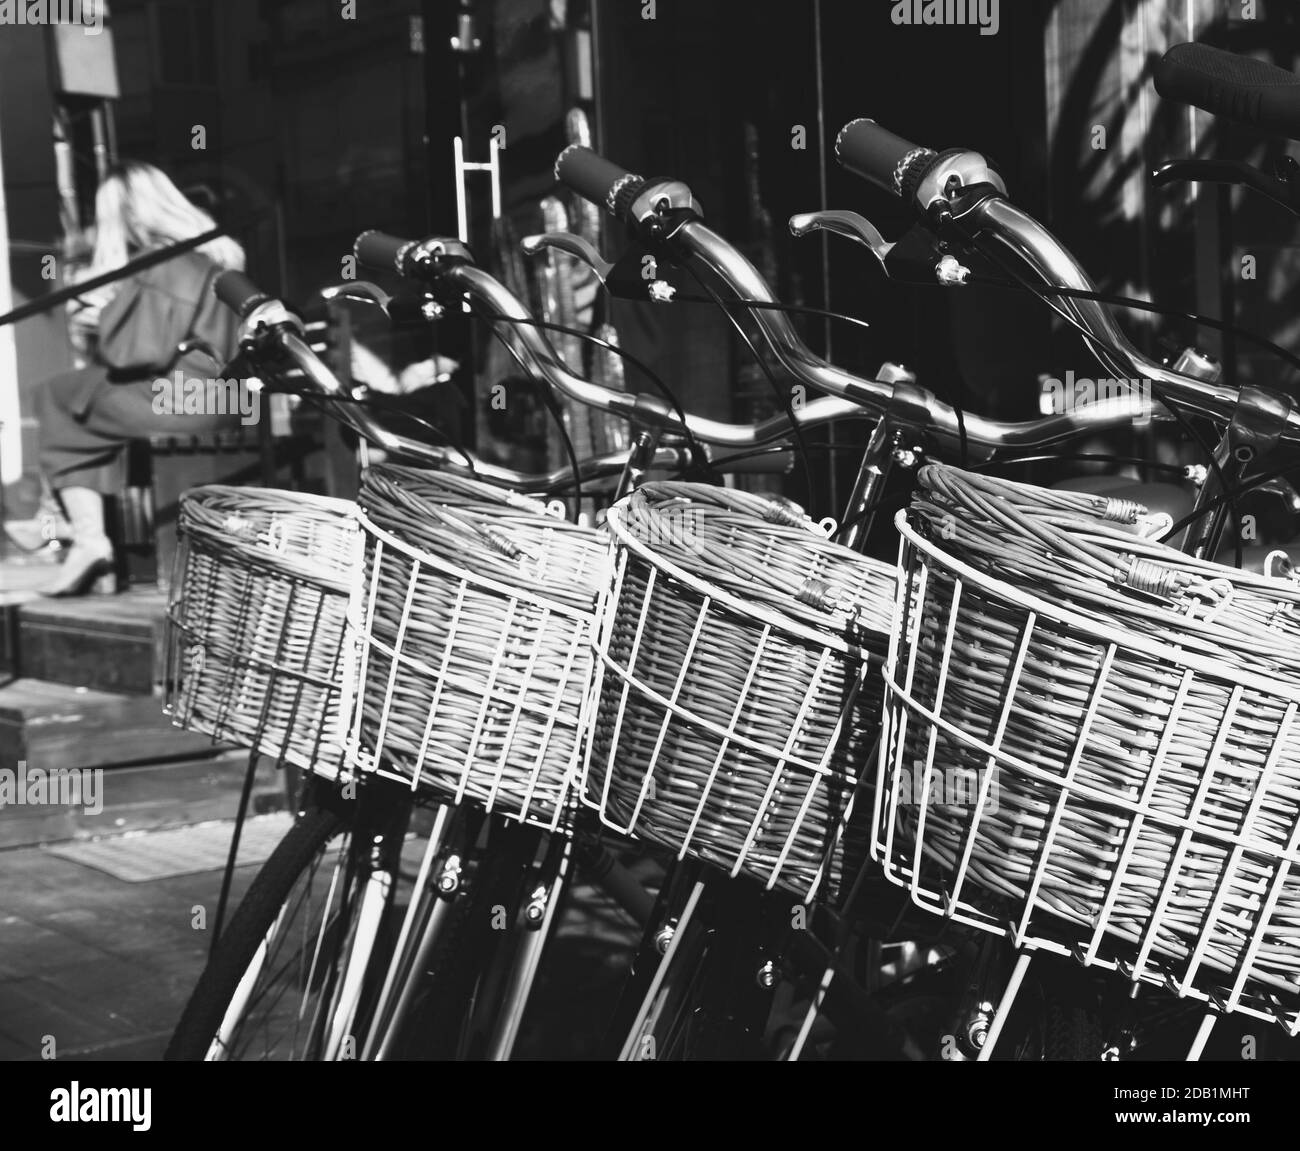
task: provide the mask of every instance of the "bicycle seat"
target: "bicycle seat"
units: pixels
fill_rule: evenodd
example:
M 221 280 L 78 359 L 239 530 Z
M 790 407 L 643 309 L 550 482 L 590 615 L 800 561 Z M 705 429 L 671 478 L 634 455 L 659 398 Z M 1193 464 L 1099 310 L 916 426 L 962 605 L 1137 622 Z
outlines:
M 1255 127 L 1270 134 L 1300 141 L 1300 78 L 1291 72 L 1260 60 L 1238 55 L 1198 43 L 1184 43 L 1169 49 L 1155 69 L 1155 89 L 1164 98 L 1191 105 L 1213 114 Z

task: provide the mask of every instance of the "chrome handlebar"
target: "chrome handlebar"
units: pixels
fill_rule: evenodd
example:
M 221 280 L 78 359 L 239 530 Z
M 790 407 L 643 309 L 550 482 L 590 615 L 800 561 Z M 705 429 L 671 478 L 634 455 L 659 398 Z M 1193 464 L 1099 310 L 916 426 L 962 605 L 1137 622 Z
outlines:
M 1078 262 L 1044 226 L 1003 198 L 990 195 L 954 220 L 969 234 L 974 247 L 994 256 L 1011 255 L 1045 287 L 1094 292 L 1096 287 Z M 1149 380 L 1168 394 L 1170 399 L 1202 415 L 1226 422 L 1231 422 L 1240 397 L 1236 389 L 1197 379 L 1156 363 L 1133 345 L 1107 305 L 1097 300 L 1061 296 L 1059 303 L 1099 345 L 1098 354 L 1120 375 L 1136 380 Z M 1287 439 L 1300 438 L 1300 412 L 1292 411 L 1286 416 Z
M 240 342 L 245 345 L 258 343 L 268 330 L 267 320 L 273 315 L 277 323 L 273 344 L 305 377 L 311 393 L 320 396 L 334 416 L 378 448 L 417 465 L 453 471 L 528 494 L 549 494 L 573 487 L 574 468 L 566 467 L 545 473 L 526 473 L 484 461 L 458 449 L 426 443 L 388 430 L 369 413 L 347 399 L 344 385 L 304 340 L 300 323 L 276 301 L 271 301 L 240 324 Z M 629 453 L 624 451 L 580 461 L 577 477 L 583 483 L 620 475 L 627 463 Z M 689 464 L 689 453 L 682 448 L 662 447 L 655 450 L 651 467 L 680 471 Z M 259 358 L 255 351 L 250 358 Z
M 570 466 L 546 473 L 526 473 L 481 461 L 457 449 L 429 444 L 389 430 L 353 401 L 339 379 L 308 344 L 301 321 L 278 300 L 268 299 L 252 308 L 240 322 L 238 340 L 255 367 L 282 356 L 303 374 L 309 392 L 321 398 L 332 415 L 379 449 L 419 465 L 460 471 L 487 481 L 531 493 L 549 493 L 573 486 L 575 471 Z M 558 387 L 562 385 L 592 404 L 671 431 L 681 429 L 674 413 L 656 408 L 650 400 L 603 388 L 570 374 L 534 325 L 511 325 L 530 362 Z M 757 448 L 775 444 L 790 436 L 790 420 L 782 414 L 749 426 L 687 417 L 689 426 L 703 442 L 738 448 Z M 529 316 L 518 301 L 493 278 L 468 264 L 461 264 L 449 279 L 502 316 Z M 817 398 L 794 412 L 798 426 L 809 429 L 863 414 L 857 406 L 841 399 Z M 629 460 L 628 450 L 579 461 L 577 478 L 582 482 L 620 475 Z M 692 462 L 687 449 L 669 445 L 657 447 L 648 466 L 680 472 Z M 383 306 L 387 298 L 381 290 L 355 292 L 356 283 L 325 292 L 328 299 L 337 296 L 365 299 Z M 770 470 L 759 460 L 734 470 Z
M 686 414 L 685 426 L 668 403 L 650 395 L 616 391 L 591 382 L 573 373 L 562 361 L 525 306 L 499 280 L 471 263 L 456 262 L 439 273 L 440 282 L 463 291 L 490 316 L 505 320 L 503 336 L 532 370 L 553 389 L 588 407 L 667 432 L 687 432 L 701 443 L 715 447 L 742 448 L 762 446 L 790 435 L 791 422 L 784 413 L 755 424 L 738 424 Z M 793 413 L 800 428 L 813 428 L 841 419 L 862 416 L 861 405 L 850 398 L 814 400 Z
M 829 364 L 806 348 L 787 317 L 776 308 L 753 308 L 753 320 L 782 366 L 807 386 L 854 402 L 874 413 L 888 413 L 895 426 L 956 440 L 964 423 L 966 444 L 978 458 L 990 459 L 1009 449 L 1042 449 L 1087 432 L 1122 426 L 1150 416 L 1150 403 L 1137 387 L 1127 395 L 1077 407 L 1071 411 L 1028 421 L 994 420 L 963 411 L 961 422 L 955 409 L 928 390 L 910 383 L 895 384 L 859 377 Z M 975 248 L 998 255 L 1013 254 L 1046 287 L 1095 291 L 1094 285 L 1077 262 L 1043 226 L 997 194 L 992 193 L 953 220 L 963 226 Z M 1098 354 L 1119 361 L 1120 375 L 1151 382 L 1187 408 L 1225 423 L 1231 422 L 1240 400 L 1237 390 L 1194 378 L 1155 363 L 1132 345 L 1107 307 L 1102 302 L 1064 296 L 1060 301 L 1097 342 L 1115 347 L 1115 355 L 1103 348 Z M 670 224 L 665 239 L 673 251 L 698 259 L 721 277 L 742 300 L 774 304 L 773 292 L 747 258 L 695 216 L 686 215 Z M 870 243 L 870 236 L 850 216 L 831 228 Z M 1287 412 L 1285 439 L 1300 440 L 1300 411 Z M 940 195 L 929 179 L 922 188 L 932 204 Z M 950 177 L 960 165 L 954 158 L 943 169 Z M 970 162 L 962 170 L 982 172 L 982 163 Z M 643 198 L 654 200 L 654 186 L 643 192 Z M 824 218 L 812 226 L 831 227 Z M 807 229 L 809 219 L 795 217 Z M 951 187 L 959 193 L 964 187 L 956 182 Z

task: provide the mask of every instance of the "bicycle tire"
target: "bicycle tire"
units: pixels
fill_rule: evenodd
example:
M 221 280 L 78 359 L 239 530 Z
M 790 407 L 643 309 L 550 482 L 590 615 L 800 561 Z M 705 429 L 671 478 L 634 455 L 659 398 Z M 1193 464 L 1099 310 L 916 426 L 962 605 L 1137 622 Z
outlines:
M 333 839 L 350 831 L 350 820 L 332 811 L 314 807 L 302 814 L 286 834 L 258 874 L 222 936 L 187 1003 L 163 1057 L 167 1061 L 201 1061 L 206 1058 L 240 982 L 304 872 Z
M 1101 1061 L 1104 1048 L 1104 1035 L 1102 1023 L 1098 1013 L 1083 1006 L 1048 1003 L 1042 1023 L 1043 1062 L 1075 1061 Z
M 1107 1023 L 1095 982 L 1083 969 L 1058 964 L 1043 968 L 1031 985 L 1030 993 L 1018 1000 L 1008 1025 L 1010 1057 L 1016 1061 L 1039 1062 L 1101 1062 L 1106 1048 Z

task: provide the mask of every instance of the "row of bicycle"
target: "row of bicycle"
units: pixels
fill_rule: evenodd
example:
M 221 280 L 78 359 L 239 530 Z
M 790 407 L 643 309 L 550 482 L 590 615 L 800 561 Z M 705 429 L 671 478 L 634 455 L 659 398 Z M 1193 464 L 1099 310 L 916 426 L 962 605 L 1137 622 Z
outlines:
M 1262 1054 L 1284 1052 L 1299 1029 L 1300 763 L 1297 585 L 1280 548 L 1259 574 L 1214 563 L 1214 546 L 1244 493 L 1276 478 L 1240 431 L 1274 420 L 1270 449 L 1284 457 L 1300 433 L 1291 405 L 1151 360 L 1131 344 L 1080 266 L 1048 231 L 1009 202 L 1002 181 L 976 152 L 917 149 L 869 121 L 853 121 L 836 140 L 840 161 L 913 204 L 941 279 L 976 254 L 1049 303 L 1118 376 L 1152 381 L 1152 393 L 1014 423 L 957 410 L 897 372 L 857 377 L 813 354 L 753 265 L 705 223 L 685 183 L 639 178 L 576 146 L 559 156 L 557 179 L 618 218 L 663 267 L 717 277 L 785 372 L 824 396 L 753 427 L 692 417 L 672 398 L 610 390 L 585 380 L 549 343 L 542 323 L 455 240 L 360 236 L 358 262 L 400 275 L 430 304 L 468 306 L 546 387 L 633 427 L 633 447 L 544 476 L 525 475 L 393 432 L 352 401 L 284 306 L 229 272 L 217 292 L 242 318 L 240 372 L 311 398 L 389 455 L 365 472 L 357 504 L 269 491 L 199 488 L 185 499 L 170 613 L 169 710 L 178 723 L 275 757 L 308 773 L 300 815 L 221 936 L 172 1042 L 171 1058 L 509 1058 L 517 1049 L 554 936 L 579 879 L 599 887 L 640 938 L 608 1026 L 608 1053 L 623 1058 L 1112 1058 L 1206 1052 L 1215 1020 L 1263 1021 Z M 1015 484 L 989 471 L 1111 429 L 1192 436 L 1194 418 L 1216 426 L 1193 515 L 1178 524 L 1129 496 Z M 764 464 L 797 429 L 865 419 L 859 475 L 842 521 L 817 523 L 785 500 L 700 480 Z M 920 462 L 911 506 L 897 515 L 898 563 L 881 563 L 859 550 L 892 470 Z M 584 259 L 602 279 L 610 267 L 578 238 L 554 234 L 527 242 Z M 611 502 L 598 528 L 564 518 L 574 489 Z M 823 212 L 820 224 L 871 238 L 866 220 Z M 389 307 L 383 290 L 352 283 L 339 290 Z

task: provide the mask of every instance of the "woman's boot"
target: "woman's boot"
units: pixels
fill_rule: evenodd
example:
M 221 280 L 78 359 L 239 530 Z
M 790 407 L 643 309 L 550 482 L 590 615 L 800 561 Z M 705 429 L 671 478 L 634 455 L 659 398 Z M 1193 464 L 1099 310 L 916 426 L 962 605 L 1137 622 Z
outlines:
M 52 597 L 81 596 L 89 593 L 110 594 L 116 591 L 116 580 L 113 547 L 105 531 L 103 495 L 92 489 L 80 487 L 65 487 L 58 492 L 72 529 L 73 542 L 62 564 L 59 575 L 52 585 L 42 590 L 42 594 Z

